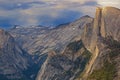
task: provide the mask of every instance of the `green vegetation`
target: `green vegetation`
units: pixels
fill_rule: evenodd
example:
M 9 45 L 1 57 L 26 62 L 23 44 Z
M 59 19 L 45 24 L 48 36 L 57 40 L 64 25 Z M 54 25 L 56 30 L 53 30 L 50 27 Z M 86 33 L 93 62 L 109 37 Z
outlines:
M 109 54 L 109 56 L 111 59 L 119 55 L 120 51 L 120 42 L 117 41 L 111 38 L 107 39 L 109 41 L 108 44 L 108 48 L 112 50 L 111 51 Z
M 113 80 L 115 73 L 115 68 L 114 64 L 107 62 L 106 61 L 104 65 L 101 69 L 97 70 L 94 70 L 90 76 L 89 75 L 88 80 L 94 80 L 92 79 L 97 80 Z
M 90 60 L 92 55 L 91 52 L 90 53 L 87 49 L 82 53 L 81 57 L 82 56 L 83 59 L 84 57 L 84 61 L 80 64 L 82 65 L 81 70 L 76 76 L 76 79 L 80 79 L 84 74 L 84 72 L 86 64 L 88 64 L 89 60 Z
M 83 44 L 81 40 L 80 41 L 76 41 L 72 42 L 67 45 L 68 49 L 73 51 L 73 53 L 77 52 L 82 46 L 83 48 Z
M 119 55 L 120 53 L 120 49 L 119 48 L 117 49 L 113 49 L 109 54 L 109 56 L 111 59 Z
M 113 80 L 116 74 L 116 62 L 114 60 L 120 53 L 120 42 L 119 42 L 115 40 L 111 37 L 106 37 L 108 38 L 103 39 L 103 43 L 107 45 L 106 49 L 107 48 L 111 50 L 108 51 L 108 56 L 107 54 L 106 58 L 103 63 L 103 67 L 102 67 L 99 69 L 95 70 L 88 76 L 87 80 Z M 79 78 L 83 78 L 82 77 L 84 74 L 84 70 L 79 76 Z M 83 56 L 86 55 L 88 55 L 88 60 L 90 55 L 91 54 L 83 54 Z M 86 51 L 85 53 L 87 53 Z
M 72 71 L 68 70 L 69 71 L 65 71 L 64 70 L 63 75 L 72 75 L 74 73 Z
M 18 79 L 8 79 L 11 80 L 30 80 L 32 79 L 25 78 L 22 78 Z
M 107 37 L 103 39 L 103 43 L 104 43 L 109 46 L 107 47 L 113 50 L 114 49 L 116 49 L 120 48 L 120 42 L 119 42 L 115 40 L 110 36 Z
M 114 59 L 115 58 L 119 55 L 120 51 L 120 43 L 112 38 L 113 37 L 107 37 L 104 41 L 104 43 L 108 45 L 108 47 L 110 50 L 109 55 L 108 53 L 110 62 L 107 60 L 104 62 L 104 66 L 100 69 L 98 70 L 94 70 L 90 76 L 89 75 L 88 80 L 94 80 L 92 79 L 97 80 L 113 80 L 114 77 L 116 73 L 115 72 L 116 68 L 115 67 L 116 62 L 113 61 Z
M 82 53 L 82 57 L 85 57 L 87 61 L 87 62 L 91 59 L 89 58 L 93 55 L 87 50 L 86 50 Z

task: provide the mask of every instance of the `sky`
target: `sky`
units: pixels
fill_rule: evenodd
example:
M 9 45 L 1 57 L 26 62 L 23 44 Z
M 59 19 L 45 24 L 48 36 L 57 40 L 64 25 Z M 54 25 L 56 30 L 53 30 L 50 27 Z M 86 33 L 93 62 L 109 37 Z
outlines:
M 96 7 L 100 6 L 102 7 L 107 6 L 111 6 L 115 7 L 120 8 L 120 1 L 118 0 L 0 0 L 0 27 L 4 28 L 8 28 L 14 26 L 14 25 L 29 26 L 36 25 L 51 26 L 55 26 L 61 24 L 70 22 L 75 20 L 81 17 L 81 16 L 88 15 L 92 17 L 94 17 Z

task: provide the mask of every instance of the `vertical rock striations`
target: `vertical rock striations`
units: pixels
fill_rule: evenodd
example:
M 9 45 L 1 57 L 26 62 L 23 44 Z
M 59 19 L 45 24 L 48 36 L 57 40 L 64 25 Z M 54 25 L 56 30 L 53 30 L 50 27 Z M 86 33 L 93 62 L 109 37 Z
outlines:
M 99 6 L 96 10 L 95 18 L 89 23 L 85 24 L 84 30 L 81 36 L 81 40 L 79 41 L 75 41 L 67 45 L 63 53 L 59 54 L 52 53 L 52 56 L 48 57 L 48 58 L 43 66 L 41 71 L 38 73 L 37 80 L 119 80 L 120 78 L 120 10 L 116 8 L 112 7 L 99 8 Z M 90 58 L 90 54 L 92 53 L 92 55 Z
M 96 10 L 96 12 L 94 20 L 92 19 L 90 19 L 91 23 L 84 24 L 85 27 L 81 38 L 81 31 L 80 33 L 81 41 L 75 41 L 66 46 L 65 50 L 59 51 L 63 53 L 59 54 L 59 55 L 54 52 L 51 54 L 49 56 L 42 67 L 42 68 L 39 72 L 37 78 L 37 80 L 74 80 L 75 78 L 79 80 L 79 79 L 84 80 L 99 80 L 97 79 L 106 80 L 119 80 L 120 78 L 120 35 L 120 10 L 116 8 L 111 7 L 107 7 L 103 8 L 98 7 Z M 78 36 L 78 34 L 79 30 L 77 29 L 76 28 L 77 32 L 73 33 L 72 32 L 74 29 L 75 31 L 76 24 L 79 24 L 79 21 L 76 21 L 76 22 L 69 24 L 69 28 L 66 27 L 58 28 L 61 32 L 60 33 L 64 32 L 64 29 L 67 34 L 65 33 L 66 36 L 60 39 L 62 40 L 69 36 L 67 35 L 71 33 L 72 33 L 72 35 L 77 33 Z M 90 57 L 89 53 L 93 53 L 92 54 L 91 60 Z M 83 27 L 77 25 L 77 27 L 82 28 L 83 30 Z M 56 32 L 60 31 L 59 30 L 57 31 L 55 29 L 55 33 Z M 76 37 L 76 36 L 74 36 L 72 39 Z M 78 39 L 79 40 L 80 38 L 77 37 Z M 61 41 L 62 43 L 65 41 Z M 66 39 L 67 41 L 69 40 L 67 39 Z M 69 31 L 70 29 L 70 33 Z M 79 75 L 80 73 L 80 77 Z
M 63 52 L 64 53 L 59 54 L 55 54 L 53 53 L 50 55 L 49 56 L 45 63 L 44 63 L 40 72 L 39 72 L 36 80 L 71 80 L 75 79 L 76 76 L 84 70 L 85 66 L 89 60 L 91 56 L 91 54 L 84 46 L 81 40 L 79 41 L 72 42 L 69 44 L 68 45 Z
M 83 36 L 82 41 L 83 39 L 84 44 L 87 44 L 87 46 L 84 46 L 92 53 L 92 57 L 89 63 L 89 66 L 88 64 L 84 73 L 84 76 L 83 76 L 85 80 L 86 80 L 86 76 L 87 78 L 91 73 L 93 74 L 95 70 L 98 70 L 102 68 L 106 62 L 111 63 L 109 64 L 115 63 L 114 66 L 115 64 L 115 69 L 113 70 L 118 69 L 114 74 L 114 76 L 115 76 L 115 73 L 116 73 L 117 76 L 115 77 L 111 77 L 114 78 L 111 80 L 116 79 L 114 80 L 119 80 L 120 73 L 119 75 L 119 73 L 120 71 L 116 65 L 119 64 L 119 61 L 116 61 L 118 60 L 119 56 L 118 57 L 120 50 L 120 10 L 116 8 L 110 7 L 107 7 L 103 8 L 97 8 L 96 11 L 96 15 L 93 23 L 93 27 L 91 31 L 90 29 L 91 37 L 87 37 L 90 35 L 89 33 L 86 38 L 86 36 Z M 110 53 L 113 52 L 112 54 L 116 54 L 116 53 L 117 52 L 113 51 L 113 49 L 117 51 L 118 51 L 117 54 L 118 53 L 117 56 L 112 56 L 114 57 L 108 57 L 111 55 Z M 89 45 L 88 47 L 88 43 L 91 43 Z M 116 60 L 115 57 L 116 57 L 118 59 Z M 89 25 L 88 30 L 90 27 Z M 88 32 L 87 31 L 86 35 L 88 33 Z M 83 33 L 84 35 L 85 33 L 85 32 Z M 106 80 L 106 78 L 104 79 Z M 92 80 L 91 78 L 90 80 Z M 97 80 L 96 78 L 95 80 Z M 89 39 L 89 42 L 88 41 Z
M 27 68 L 29 65 L 28 60 L 29 56 L 27 56 L 25 52 L 18 46 L 17 45 L 14 40 L 12 36 L 8 33 L 5 31 L 1 29 L 0 30 L 0 78 L 1 80 L 5 80 L 9 79 L 11 80 L 16 79 L 20 79 L 22 78 L 27 79 L 23 73 L 21 72 L 26 69 L 27 69 Z

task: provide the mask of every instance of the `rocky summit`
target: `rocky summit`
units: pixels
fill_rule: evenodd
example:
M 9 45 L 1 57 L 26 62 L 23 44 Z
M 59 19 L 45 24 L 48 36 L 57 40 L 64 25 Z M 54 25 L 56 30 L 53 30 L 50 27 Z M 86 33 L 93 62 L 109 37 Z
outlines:
M 113 7 L 98 7 L 96 10 L 95 17 L 93 18 L 88 16 L 84 16 L 77 20 L 69 23 L 58 25 L 60 26 L 54 27 L 35 26 L 27 27 L 22 27 L 18 25 L 6 31 L 0 29 L 0 80 L 120 80 L 120 9 Z

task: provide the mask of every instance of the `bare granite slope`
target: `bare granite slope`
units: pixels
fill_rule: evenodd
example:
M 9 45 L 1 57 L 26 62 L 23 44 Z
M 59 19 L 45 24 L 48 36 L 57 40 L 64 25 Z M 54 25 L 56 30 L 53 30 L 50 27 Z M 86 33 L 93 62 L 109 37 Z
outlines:
M 0 30 L 0 78 L 1 80 L 14 79 L 20 79 L 22 78 L 27 79 L 22 72 L 23 70 L 28 69 L 26 68 L 30 65 L 29 64 L 28 60 L 29 56 L 27 56 L 25 52 L 23 52 L 21 48 L 16 44 L 13 37 L 7 32 L 1 29 Z
M 38 74 L 37 79 L 38 80 L 119 80 L 120 78 L 120 36 L 120 10 L 116 8 L 112 7 L 106 7 L 102 8 L 97 8 L 96 10 L 96 14 L 94 20 L 89 23 L 84 25 L 83 31 L 77 40 L 72 43 L 78 41 L 78 43 L 72 44 L 72 46 L 71 47 L 71 43 L 64 49 L 62 53 L 58 55 L 59 54 L 54 53 L 50 54 L 53 55 L 47 59 L 44 65 Z M 82 55 L 83 53 L 85 54 L 88 54 L 86 53 L 90 52 L 89 54 L 93 53 L 92 54 L 92 55 L 88 61 L 86 61 L 86 57 Z M 83 44 L 79 44 L 79 40 L 80 38 L 82 43 Z M 76 60 L 79 59 L 78 63 L 76 63 Z M 75 52 L 73 52 L 77 50 L 79 51 Z M 79 48 L 76 46 L 79 45 Z M 89 52 L 84 52 L 84 51 L 88 51 Z M 76 38 L 72 39 L 75 40 Z M 74 68 L 75 66 L 75 70 Z
M 88 16 L 83 16 L 83 17 L 75 21 L 70 23 L 57 26 L 56 28 L 51 28 L 53 29 L 46 27 L 40 27 L 42 26 L 36 27 L 23 27 L 17 28 L 10 30 L 11 35 L 13 35 L 16 40 L 17 42 L 18 40 L 18 43 L 22 44 L 23 48 L 31 54 L 37 54 L 37 53 L 39 54 L 46 53 L 52 50 L 58 51 L 58 52 L 63 50 L 61 49 L 65 49 L 63 48 L 76 37 L 79 36 L 81 36 L 81 34 L 86 23 L 91 23 L 92 20 L 93 22 L 93 18 L 92 18 Z

